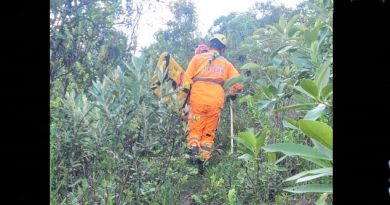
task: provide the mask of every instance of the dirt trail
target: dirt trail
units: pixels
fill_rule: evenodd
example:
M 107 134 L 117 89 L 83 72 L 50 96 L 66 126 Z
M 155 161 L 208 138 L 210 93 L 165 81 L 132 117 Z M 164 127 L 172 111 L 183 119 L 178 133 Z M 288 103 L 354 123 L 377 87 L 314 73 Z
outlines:
M 184 205 L 194 205 L 198 203 L 195 203 L 191 196 L 194 194 L 198 195 L 198 196 L 202 195 L 204 191 L 207 187 L 208 180 L 206 175 L 192 174 L 188 178 L 187 182 L 182 185 L 179 200 L 179 204 Z

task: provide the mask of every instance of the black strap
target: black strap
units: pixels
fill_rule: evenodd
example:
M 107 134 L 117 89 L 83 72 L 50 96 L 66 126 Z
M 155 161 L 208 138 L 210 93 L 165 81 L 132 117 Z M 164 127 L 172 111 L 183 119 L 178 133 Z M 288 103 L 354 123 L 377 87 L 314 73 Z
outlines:
M 189 90 L 186 89 L 184 90 L 183 91 L 188 93 L 184 102 L 182 106 L 183 109 L 187 103 L 188 103 L 191 91 L 192 86 L 191 84 Z M 213 61 L 217 58 L 221 56 L 217 53 L 213 53 L 209 60 L 208 61 L 207 65 L 205 67 L 209 66 L 212 62 Z M 193 82 L 196 82 L 196 79 L 204 79 L 206 78 L 202 78 L 196 77 L 204 68 L 203 69 L 199 71 L 193 79 Z M 222 83 L 218 80 L 218 82 L 215 82 L 216 83 L 221 85 L 222 87 L 224 83 L 224 81 L 222 81 Z M 213 82 L 215 81 L 213 80 L 217 80 L 217 79 L 210 79 L 212 80 L 207 82 Z M 197 81 L 201 81 L 203 80 L 199 80 Z
M 201 81 L 206 82 L 210 82 L 218 84 L 222 86 L 224 85 L 224 80 L 220 79 L 207 78 L 199 77 L 195 77 L 193 80 L 193 82 Z
M 164 65 L 166 65 L 165 69 L 168 69 L 168 70 L 163 71 L 166 72 L 166 73 L 163 79 L 163 82 L 167 80 L 168 80 L 169 74 L 169 68 L 170 59 L 170 55 L 169 53 L 165 56 L 165 60 L 166 64 Z
M 183 109 L 187 103 L 188 103 L 191 89 L 191 85 L 189 90 L 187 89 L 183 89 L 183 92 L 186 92 L 187 94 L 186 98 L 182 106 Z

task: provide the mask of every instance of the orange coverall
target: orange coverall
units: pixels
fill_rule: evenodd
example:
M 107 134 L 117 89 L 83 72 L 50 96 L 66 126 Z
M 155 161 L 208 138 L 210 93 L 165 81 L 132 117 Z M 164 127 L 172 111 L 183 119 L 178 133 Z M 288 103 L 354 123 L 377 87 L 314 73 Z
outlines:
M 188 119 L 188 129 L 189 133 L 186 138 L 186 143 L 189 148 L 193 146 L 199 147 L 200 153 L 203 159 L 206 160 L 211 157 L 211 149 L 214 143 L 215 132 L 219 122 L 221 111 L 223 107 L 225 94 L 224 93 L 223 84 L 229 79 L 240 75 L 233 65 L 227 60 L 221 56 L 214 59 L 210 64 L 206 63 L 214 53 L 218 53 L 218 50 L 211 49 L 209 52 L 196 55 L 191 60 L 185 73 L 189 79 L 192 79 L 193 83 L 191 89 L 189 102 L 190 108 Z M 237 83 L 231 87 L 240 90 L 244 87 Z M 199 74 L 195 73 L 204 65 L 206 65 Z

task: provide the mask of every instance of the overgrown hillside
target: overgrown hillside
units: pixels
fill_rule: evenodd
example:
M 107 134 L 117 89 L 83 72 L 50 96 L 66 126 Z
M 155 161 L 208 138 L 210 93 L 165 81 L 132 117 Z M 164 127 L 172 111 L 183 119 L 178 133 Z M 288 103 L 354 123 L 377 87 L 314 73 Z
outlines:
M 155 33 L 156 42 L 141 50 L 142 55 L 136 56 L 139 21 L 144 11 L 161 5 L 162 1 L 127 1 L 127 7 L 123 8 L 120 0 L 85 1 L 61 0 L 50 0 L 50 7 L 50 116 L 50 204 L 278 204 L 332 204 L 333 146 L 333 96 L 333 0 L 313 0 L 305 1 L 293 9 L 268 3 L 256 3 L 246 12 L 228 14 L 217 19 L 205 37 L 200 35 L 194 3 L 189 0 L 177 0 L 168 6 L 175 17 L 167 23 L 166 28 Z M 172 94 L 173 101 L 168 103 L 154 95 L 150 88 L 159 55 L 164 51 L 170 52 L 184 69 L 188 64 L 198 43 L 207 43 L 210 36 L 215 33 L 222 33 L 228 38 L 229 44 L 224 55 L 240 71 L 245 88 L 233 103 L 234 152 L 230 153 L 230 104 L 226 102 L 217 132 L 213 156 L 206 166 L 205 175 L 198 175 L 195 167 L 186 162 L 185 147 L 186 124 L 171 108 L 175 102 L 176 94 Z M 126 27 L 126 33 L 117 28 Z

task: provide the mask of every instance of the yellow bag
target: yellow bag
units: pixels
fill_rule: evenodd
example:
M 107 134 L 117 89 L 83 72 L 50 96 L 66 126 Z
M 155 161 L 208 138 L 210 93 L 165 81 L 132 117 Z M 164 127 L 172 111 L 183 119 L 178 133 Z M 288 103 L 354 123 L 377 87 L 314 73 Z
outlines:
M 154 89 L 154 93 L 159 97 L 163 97 L 168 105 L 172 103 L 169 102 L 173 102 L 173 110 L 179 114 L 181 113 L 185 105 L 189 92 L 192 81 L 184 75 L 185 71 L 174 59 L 169 53 L 163 52 L 160 56 L 157 63 L 157 67 L 163 74 L 166 73 L 162 80 L 164 83 L 170 80 L 173 82 L 169 85 L 172 87 L 168 90 L 174 91 L 178 89 L 177 98 L 173 99 L 172 100 L 172 96 L 162 96 L 161 89 L 161 83 L 158 77 L 158 75 L 156 72 L 152 78 L 152 89 Z M 166 68 L 168 71 L 166 72 Z

